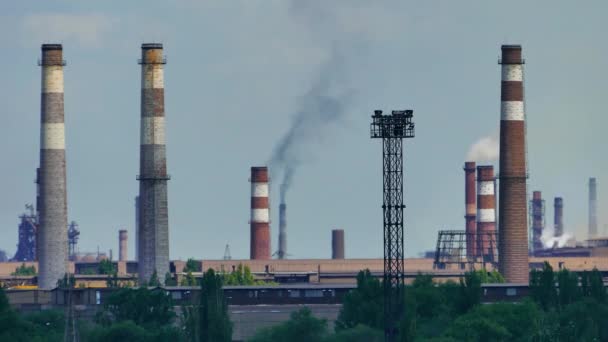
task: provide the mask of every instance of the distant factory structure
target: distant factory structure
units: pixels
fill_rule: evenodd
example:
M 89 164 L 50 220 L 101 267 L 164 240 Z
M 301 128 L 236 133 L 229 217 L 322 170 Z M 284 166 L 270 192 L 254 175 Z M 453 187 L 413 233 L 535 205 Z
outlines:
M 541 191 L 533 191 L 533 195 L 530 204 L 531 236 L 532 246 L 531 250 L 532 254 L 543 249 L 544 245 L 541 238 L 542 238 L 543 231 L 545 228 L 545 201 L 543 200 Z

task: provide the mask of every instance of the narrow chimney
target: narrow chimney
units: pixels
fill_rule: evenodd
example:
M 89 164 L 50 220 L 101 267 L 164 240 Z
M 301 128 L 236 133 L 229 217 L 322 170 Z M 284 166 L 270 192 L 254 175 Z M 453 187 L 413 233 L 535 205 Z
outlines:
M 532 238 L 532 249 L 534 253 L 543 249 L 544 247 L 541 238 L 545 223 L 545 205 L 544 201 L 542 197 L 541 191 L 533 191 L 533 197 L 531 202 Z
M 475 177 L 476 163 L 471 161 L 465 163 L 464 169 L 465 173 L 465 228 L 466 234 L 467 258 L 471 260 L 477 256 L 476 238 L 477 234 L 476 219 L 476 190 Z
M 589 233 L 588 231 L 589 238 L 593 238 L 597 237 L 598 233 L 597 218 L 597 185 L 596 178 L 589 178 L 589 217 L 588 221 L 589 227 L 588 226 Z
M 42 44 L 42 57 L 39 64 L 42 68 L 42 73 L 40 157 L 40 169 L 38 181 L 40 190 L 38 239 L 37 243 L 39 267 L 38 286 L 42 289 L 52 289 L 67 271 L 68 254 L 67 231 L 67 201 L 64 115 L 64 83 L 63 68 L 64 64 L 62 45 L 58 44 Z
M 563 234 L 563 198 L 561 197 L 555 197 L 554 202 L 554 237 L 561 237 Z
M 169 241 L 167 183 L 169 179 L 166 164 L 165 131 L 164 84 L 163 68 L 165 63 L 162 44 L 152 43 L 142 44 L 142 59 L 138 62 L 142 65 L 141 96 L 141 116 L 140 149 L 139 202 L 138 271 L 139 279 L 141 283 L 149 281 L 155 271 L 159 280 L 164 283 L 165 274 L 169 272 Z
M 344 246 L 344 230 L 342 229 L 336 229 L 332 230 L 332 259 L 344 259 L 345 257 Z
M 500 230 L 498 247 L 499 251 L 499 271 L 509 283 L 529 283 L 527 208 L 527 200 L 526 183 L 527 179 L 524 98 L 522 49 L 520 45 L 503 45 L 500 63 L 502 67 L 501 98 L 500 144 L 499 221 Z
M 493 261 L 496 248 L 496 204 L 495 189 L 494 168 L 490 165 L 477 166 L 477 232 L 478 236 L 477 243 L 479 247 L 478 255 L 482 256 L 483 260 L 488 261 Z
M 265 166 L 261 167 L 251 167 L 251 204 L 250 227 L 250 260 L 260 259 L 265 260 L 270 258 L 271 253 L 270 242 L 269 201 L 269 185 L 268 168 Z
M 120 230 L 119 233 L 119 261 L 127 261 L 128 259 L 128 235 L 127 230 Z
M 285 259 L 287 255 L 287 242 L 286 237 L 287 239 L 286 232 L 287 227 L 286 214 L 286 204 L 282 202 L 279 206 L 279 248 L 277 253 L 278 259 Z

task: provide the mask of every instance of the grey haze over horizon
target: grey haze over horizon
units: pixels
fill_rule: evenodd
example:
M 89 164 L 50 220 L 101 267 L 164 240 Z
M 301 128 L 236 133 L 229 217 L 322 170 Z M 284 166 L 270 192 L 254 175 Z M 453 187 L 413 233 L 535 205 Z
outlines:
M 342 44 L 339 83 L 349 94 L 341 121 L 323 127 L 323 135 L 309 139 L 300 146 L 302 159 L 288 196 L 288 242 L 290 258 L 330 258 L 331 228 L 345 229 L 346 258 L 382 256 L 381 145 L 369 138 L 369 123 L 373 110 L 413 109 L 417 138 L 407 141 L 405 153 L 406 215 L 406 256 L 434 249 L 438 229 L 464 229 L 464 161 L 472 146 L 483 137 L 491 137 L 498 132 L 500 112 L 500 69 L 497 63 L 502 43 L 522 44 L 526 61 L 525 74 L 529 172 L 528 191 L 541 190 L 546 201 L 546 224 L 553 225 L 553 196 L 563 196 L 565 231 L 583 240 L 587 231 L 587 178 L 598 178 L 598 220 L 600 234 L 605 232 L 608 186 L 604 128 L 608 123 L 604 98 L 608 90 L 608 45 L 601 43 L 608 24 L 604 19 L 608 4 L 598 0 L 581 3 L 513 0 L 507 4 L 483 1 L 322 1 L 294 2 L 274 0 L 196 1 L 147 1 L 146 6 L 114 0 L 94 4 L 71 0 L 35 2 L 3 2 L 0 6 L 0 42 L 3 47 L 3 76 L 0 81 L 3 123 L 0 127 L 0 154 L 3 158 L 0 181 L 0 246 L 11 258 L 16 250 L 18 217 L 26 204 L 35 202 L 35 170 L 39 162 L 40 96 L 40 70 L 36 64 L 42 43 L 58 42 L 64 44 L 66 149 L 68 185 L 68 218 L 80 223 L 80 251 L 118 250 L 118 229 L 128 229 L 130 258 L 134 255 L 134 199 L 138 188 L 140 96 L 140 45 L 144 42 L 163 42 L 168 62 L 165 69 L 166 134 L 168 171 L 173 176 L 168 186 L 171 258 L 221 259 L 227 242 L 235 259 L 249 257 L 249 167 L 267 163 L 281 137 L 289 130 L 303 98 L 324 71 L 335 44 Z M 271 185 L 272 251 L 276 250 L 278 231 L 278 180 Z

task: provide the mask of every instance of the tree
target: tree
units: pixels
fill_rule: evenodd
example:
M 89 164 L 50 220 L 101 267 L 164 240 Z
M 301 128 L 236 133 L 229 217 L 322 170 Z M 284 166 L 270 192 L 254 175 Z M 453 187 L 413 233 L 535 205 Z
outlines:
M 172 273 L 167 272 L 165 275 L 165 280 L 164 285 L 167 286 L 177 286 L 177 280 L 172 277 L 171 274 Z
M 181 284 L 179 285 L 186 286 L 194 286 L 198 285 L 198 283 L 196 279 L 193 275 L 191 271 L 188 271 L 186 277 L 181 280 Z
M 200 262 L 197 261 L 191 258 L 189 258 L 186 263 L 185 268 L 184 266 L 183 272 L 201 272 L 201 267 Z
M 369 270 L 358 272 L 357 279 L 357 288 L 353 290 L 345 296 L 343 305 L 335 324 L 336 331 L 353 328 L 360 324 L 366 325 L 373 328 L 379 329 L 383 329 L 383 288 L 381 282 L 372 276 Z
M 456 308 L 459 313 L 465 313 L 474 307 L 480 304 L 482 292 L 481 287 L 481 279 L 479 273 L 475 272 L 465 272 L 464 279 L 460 279 L 460 285 L 458 295 L 456 299 Z
M 16 268 L 14 272 L 11 273 L 11 275 L 16 276 L 33 276 L 37 274 L 35 266 L 27 266 L 23 263 L 18 267 Z
M 223 296 L 222 286 L 223 284 L 221 275 L 216 275 L 213 269 L 209 269 L 203 276 L 201 284 L 201 293 L 199 315 L 199 333 L 201 342 L 227 342 L 231 341 L 232 335 L 232 324 L 229 319 L 227 304 Z
M 267 329 L 263 329 L 253 336 L 250 342 L 271 342 L 278 341 L 301 342 L 320 342 L 328 336 L 327 320 L 314 317 L 309 309 L 305 307 L 298 311 L 292 312 L 289 320 L 283 323 Z
M 532 270 L 530 274 L 530 291 L 532 299 L 538 303 L 543 310 L 547 310 L 556 306 L 557 300 L 557 293 L 555 285 L 555 276 L 552 268 L 549 263 L 545 262 L 542 271 Z
M 589 296 L 594 299 L 601 303 L 606 303 L 607 296 L 606 294 L 606 290 L 604 286 L 603 279 L 601 273 L 595 267 L 589 275 Z
M 327 337 L 323 342 L 384 342 L 384 334 L 382 330 L 376 329 L 371 328 L 363 325 L 358 325 L 352 329 L 342 330 L 334 334 Z
M 173 310 L 173 305 L 171 297 L 161 290 L 156 289 L 150 290 L 144 286 L 136 289 L 124 288 L 119 289 L 110 295 L 104 304 L 104 309 L 100 314 L 97 321 L 103 325 L 108 326 L 114 323 L 126 321 L 131 321 L 138 325 L 148 329 L 157 329 L 160 327 L 171 324 L 176 316 Z
M 161 286 L 159 278 L 156 270 L 154 270 L 148 282 L 147 286 L 152 287 L 156 287 Z
M 224 284 L 229 286 L 242 285 L 257 285 L 261 282 L 257 282 L 253 276 L 249 267 L 250 266 L 244 266 L 241 264 L 239 264 L 234 271 L 224 276 Z
M 116 272 L 117 272 L 116 267 L 113 262 L 107 259 L 102 259 L 98 264 L 97 270 L 99 275 L 100 274 L 105 275 L 110 275 Z
M 581 295 L 580 289 L 578 288 L 578 284 L 579 280 L 577 274 L 569 271 L 567 269 L 563 269 L 558 272 L 557 277 L 559 289 L 558 298 L 560 307 L 562 308 L 580 299 Z

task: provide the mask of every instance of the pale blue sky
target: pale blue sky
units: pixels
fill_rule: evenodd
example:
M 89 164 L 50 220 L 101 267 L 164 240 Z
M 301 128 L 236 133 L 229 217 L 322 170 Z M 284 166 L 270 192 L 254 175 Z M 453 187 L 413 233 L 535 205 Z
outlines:
M 358 1 L 187 1 L 3 1 L 0 5 L 0 41 L 2 45 L 0 89 L 3 123 L 0 127 L 1 172 L 0 183 L 0 247 L 13 255 L 17 241 L 17 215 L 35 198 L 34 175 L 38 164 L 40 71 L 36 64 L 42 42 L 63 42 L 67 66 L 65 70 L 65 95 L 69 218 L 81 223 L 80 251 L 117 249 L 118 229 L 126 227 L 130 234 L 130 256 L 134 251 L 134 197 L 137 193 L 140 74 L 138 63 L 141 42 L 163 42 L 168 60 L 165 73 L 169 185 L 171 258 L 222 258 L 226 242 L 230 244 L 233 258 L 246 258 L 249 254 L 249 166 L 266 163 L 298 107 L 298 100 L 314 84 L 336 45 L 340 47 L 341 86 L 350 91 L 344 121 L 320 129 L 322 134 L 301 149 L 305 162 L 298 171 L 288 201 L 288 250 L 293 258 L 329 258 L 331 228 L 346 229 L 346 257 L 378 257 L 382 255 L 381 214 L 381 142 L 369 139 L 369 122 L 373 109 L 414 109 L 417 137 L 406 144 L 406 252 L 409 257 L 433 248 L 439 228 L 464 229 L 463 161 L 472 143 L 499 130 L 500 69 L 497 63 L 502 43 L 522 44 L 526 61 L 526 85 L 528 125 L 529 190 L 542 190 L 548 204 L 547 223 L 552 223 L 552 196 L 564 196 L 566 230 L 585 238 L 588 176 L 597 176 L 601 227 L 607 222 L 605 195 L 608 191 L 605 127 L 608 122 L 605 101 L 608 90 L 608 48 L 605 41 L 608 7 L 605 1 Z M 273 185 L 273 215 L 277 214 L 277 184 Z M 273 251 L 277 242 L 277 225 L 272 225 Z

